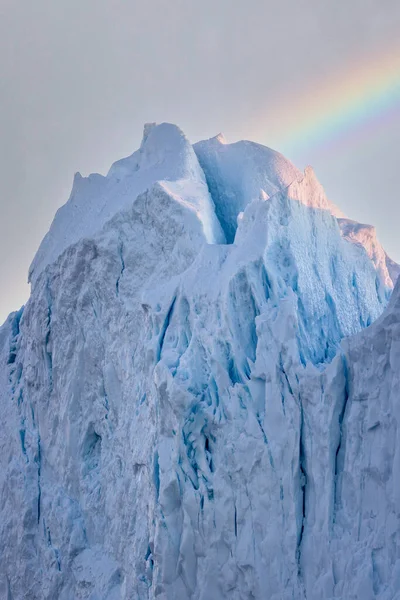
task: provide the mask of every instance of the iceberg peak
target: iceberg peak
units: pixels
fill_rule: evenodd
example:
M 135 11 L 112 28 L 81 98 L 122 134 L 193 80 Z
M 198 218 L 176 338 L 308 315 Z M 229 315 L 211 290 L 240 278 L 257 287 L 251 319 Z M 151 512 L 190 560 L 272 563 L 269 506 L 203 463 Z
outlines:
M 144 134 L 140 148 L 132 154 L 113 163 L 106 177 L 99 175 L 90 175 L 84 179 L 77 173 L 69 200 L 58 210 L 48 233 L 43 240 L 30 268 L 28 280 L 34 282 L 47 265 L 55 261 L 67 247 L 85 237 L 89 237 L 101 230 L 106 223 L 120 211 L 129 208 L 141 194 L 159 182 L 167 181 L 171 194 L 181 198 L 196 210 L 206 232 L 206 240 L 211 243 L 224 241 L 225 239 L 217 219 L 203 173 L 192 145 L 178 126 L 168 123 L 147 123 L 144 127 Z

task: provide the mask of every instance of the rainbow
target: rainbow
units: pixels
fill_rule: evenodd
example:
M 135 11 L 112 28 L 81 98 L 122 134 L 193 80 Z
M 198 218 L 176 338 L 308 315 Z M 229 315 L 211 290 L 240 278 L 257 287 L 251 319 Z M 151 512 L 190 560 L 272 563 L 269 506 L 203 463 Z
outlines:
M 274 146 L 288 156 L 315 150 L 325 152 L 363 142 L 384 129 L 400 117 L 400 49 L 398 45 L 380 56 L 351 64 L 345 71 L 319 81 L 299 97 L 292 95 L 288 101 L 270 114 L 262 126 L 264 131 L 271 130 Z M 255 134 L 260 137 L 260 123 L 254 127 Z

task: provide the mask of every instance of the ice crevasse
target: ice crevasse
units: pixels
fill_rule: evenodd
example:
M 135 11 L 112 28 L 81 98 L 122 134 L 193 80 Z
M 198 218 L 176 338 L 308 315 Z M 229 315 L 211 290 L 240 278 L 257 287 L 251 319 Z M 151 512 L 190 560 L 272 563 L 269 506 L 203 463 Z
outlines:
M 192 146 L 176 125 L 146 125 L 140 150 L 114 164 L 107 175 L 75 176 L 72 195 L 56 216 L 29 269 L 32 293 L 24 309 L 10 315 L 0 331 L 0 397 L 3 418 L 0 459 L 0 596 L 6 598 L 54 599 L 267 600 L 400 599 L 400 444 L 397 423 L 400 366 L 399 287 L 393 289 L 399 268 L 386 254 L 371 227 L 350 221 L 328 200 L 311 167 L 302 173 L 276 151 L 245 140 L 231 145 L 220 135 Z

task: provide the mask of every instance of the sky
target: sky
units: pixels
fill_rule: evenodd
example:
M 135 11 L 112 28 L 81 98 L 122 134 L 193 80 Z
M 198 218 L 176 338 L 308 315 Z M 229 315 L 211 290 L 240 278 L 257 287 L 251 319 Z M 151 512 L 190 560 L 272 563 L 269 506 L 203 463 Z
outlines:
M 248 138 L 279 150 L 300 168 L 311 164 L 329 196 L 350 218 L 375 225 L 382 243 L 393 259 L 400 261 L 400 210 L 398 176 L 400 169 L 400 1 L 389 0 L 123 0 L 0 0 L 0 321 L 24 303 L 29 295 L 27 276 L 29 265 L 58 208 L 68 199 L 74 173 L 106 172 L 113 161 L 131 153 L 139 146 L 144 122 L 176 122 L 193 142 L 216 135 L 222 131 L 229 142 Z

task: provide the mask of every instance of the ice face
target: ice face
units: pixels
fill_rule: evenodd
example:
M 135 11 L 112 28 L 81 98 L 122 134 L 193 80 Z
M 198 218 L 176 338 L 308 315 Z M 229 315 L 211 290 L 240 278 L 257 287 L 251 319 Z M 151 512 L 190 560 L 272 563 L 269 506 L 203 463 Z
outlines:
M 303 175 L 274 152 L 246 142 L 231 146 L 221 139 L 203 143 L 203 149 L 224 146 L 199 160 L 178 127 L 147 126 L 140 151 L 114 164 L 106 178 L 78 179 L 76 194 L 58 214 L 33 263 L 31 297 L 24 309 L 11 315 L 0 332 L 0 394 L 3 422 L 0 438 L 1 537 L 0 596 L 16 598 L 193 599 L 268 599 L 395 598 L 399 588 L 397 394 L 399 287 L 384 311 L 392 289 L 377 246 L 370 253 L 363 237 L 339 219 L 310 169 Z

